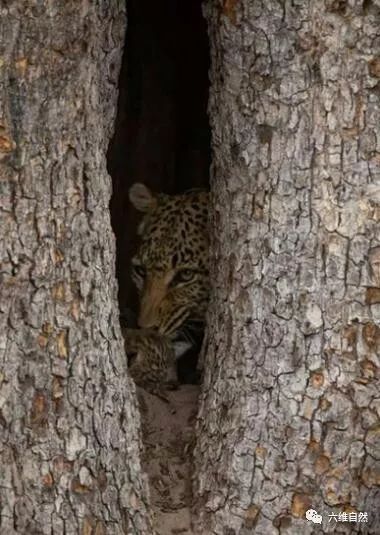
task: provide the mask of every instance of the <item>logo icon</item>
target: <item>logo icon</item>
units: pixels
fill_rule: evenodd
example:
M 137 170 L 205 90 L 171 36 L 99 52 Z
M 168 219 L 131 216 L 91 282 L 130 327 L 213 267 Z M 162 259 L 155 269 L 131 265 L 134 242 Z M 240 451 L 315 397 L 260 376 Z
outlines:
M 312 522 L 315 523 L 322 524 L 322 515 L 318 514 L 318 513 L 316 510 L 310 509 L 306 511 L 305 515 L 307 520 Z

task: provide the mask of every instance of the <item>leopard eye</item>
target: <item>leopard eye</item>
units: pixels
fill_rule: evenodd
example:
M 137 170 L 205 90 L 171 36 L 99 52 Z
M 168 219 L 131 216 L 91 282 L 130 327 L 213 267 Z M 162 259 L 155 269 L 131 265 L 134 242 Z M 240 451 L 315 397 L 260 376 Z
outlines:
M 179 271 L 178 271 L 175 276 L 173 280 L 174 283 L 188 282 L 194 278 L 195 273 L 193 270 L 187 269 L 183 269 Z
M 136 264 L 132 266 L 134 270 L 137 275 L 143 278 L 145 278 L 146 274 L 146 270 L 142 265 Z

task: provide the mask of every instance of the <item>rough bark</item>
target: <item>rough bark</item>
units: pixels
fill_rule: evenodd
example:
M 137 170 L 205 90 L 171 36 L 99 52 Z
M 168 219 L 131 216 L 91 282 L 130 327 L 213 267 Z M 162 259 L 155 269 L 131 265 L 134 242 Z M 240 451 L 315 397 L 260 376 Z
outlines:
M 376 533 L 379 474 L 379 446 L 378 361 L 380 346 L 380 90 L 380 1 L 303 0 L 298 2 L 209 0 L 206 6 L 212 54 L 210 110 L 213 135 L 214 164 L 212 185 L 214 206 L 212 258 L 213 293 L 209 318 L 210 333 L 197 429 L 194 519 L 197 533 L 219 534 L 324 533 L 339 529 L 341 533 Z M 368 511 L 368 524 L 327 522 L 329 512 Z M 310 506 L 324 515 L 323 527 L 306 522 L 304 514 Z
M 147 491 L 140 467 L 139 421 L 134 389 L 126 375 L 126 365 L 118 321 L 114 270 L 115 250 L 108 209 L 111 188 L 106 169 L 105 155 L 115 115 L 117 84 L 125 27 L 124 2 L 71 2 L 55 0 L 49 3 L 10 1 L 1 4 L 0 69 L 0 189 L 1 196 L 0 251 L 1 263 L 0 320 L 0 532 L 12 534 L 121 534 L 152 533 L 146 507 Z

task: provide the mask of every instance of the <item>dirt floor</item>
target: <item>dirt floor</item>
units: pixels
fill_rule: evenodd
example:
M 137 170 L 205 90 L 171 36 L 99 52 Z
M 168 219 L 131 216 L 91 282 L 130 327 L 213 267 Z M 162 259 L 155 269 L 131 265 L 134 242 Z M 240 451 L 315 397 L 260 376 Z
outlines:
M 149 476 L 151 497 L 155 518 L 155 528 L 158 535 L 192 535 L 190 523 L 191 488 L 191 476 L 192 472 L 191 455 L 194 439 L 194 425 L 197 408 L 197 400 L 199 393 L 199 386 L 191 385 L 181 385 L 178 390 L 165 392 L 166 401 L 150 394 L 138 388 L 142 419 L 143 437 L 145 448 L 143 461 L 145 470 Z

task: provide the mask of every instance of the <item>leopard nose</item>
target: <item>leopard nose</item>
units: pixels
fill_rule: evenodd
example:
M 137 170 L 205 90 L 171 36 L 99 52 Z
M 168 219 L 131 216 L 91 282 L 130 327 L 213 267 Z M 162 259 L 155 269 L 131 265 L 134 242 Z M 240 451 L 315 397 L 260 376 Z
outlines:
M 138 327 L 142 329 L 148 329 L 157 330 L 157 326 L 152 322 L 138 321 Z
M 139 315 L 137 323 L 139 328 L 153 329 L 157 330 L 158 326 L 156 322 L 156 318 L 151 314 L 148 314 L 144 313 Z
M 161 307 L 165 294 L 165 285 L 161 282 L 152 276 L 153 277 L 148 278 L 145 284 L 144 289 L 139 308 L 138 321 L 138 326 L 141 328 L 145 328 L 154 329 L 158 328 L 160 321 L 160 315 Z

